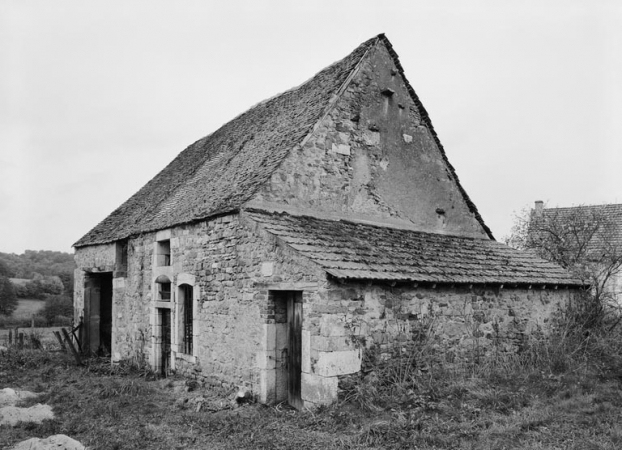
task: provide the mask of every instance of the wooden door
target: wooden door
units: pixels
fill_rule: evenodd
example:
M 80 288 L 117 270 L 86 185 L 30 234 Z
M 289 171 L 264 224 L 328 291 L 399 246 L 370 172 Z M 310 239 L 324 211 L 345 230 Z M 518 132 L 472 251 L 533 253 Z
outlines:
M 302 333 L 302 292 L 297 292 L 291 291 L 287 293 L 287 326 L 288 334 L 287 338 L 288 342 L 288 403 L 298 409 L 302 409 L 303 405 L 301 397 L 301 389 Z
M 160 308 L 161 318 L 161 375 L 166 376 L 170 368 L 171 344 L 171 318 L 170 309 Z
M 84 307 L 84 324 L 85 328 L 84 343 L 82 344 L 82 348 L 85 353 L 95 353 L 98 351 L 100 344 L 100 311 L 101 289 L 98 283 L 93 280 L 90 280 L 85 288 Z

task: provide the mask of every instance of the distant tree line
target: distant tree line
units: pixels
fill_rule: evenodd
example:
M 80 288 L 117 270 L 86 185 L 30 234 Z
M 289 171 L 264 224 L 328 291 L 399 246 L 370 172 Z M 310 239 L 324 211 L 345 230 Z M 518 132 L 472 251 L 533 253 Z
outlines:
M 36 273 L 46 276 L 54 275 L 59 276 L 63 273 L 72 273 L 76 267 L 73 254 L 55 251 L 40 251 L 26 250 L 23 254 L 19 255 L 10 253 L 4 253 L 0 252 L 0 261 L 5 263 L 9 271 L 8 278 L 19 278 L 32 279 Z
M 0 315 L 11 316 L 17 307 L 19 298 L 29 298 L 45 300 L 47 304 L 41 314 L 50 323 L 57 317 L 70 318 L 73 314 L 73 290 L 75 262 L 72 254 L 54 251 L 39 251 L 27 250 L 21 255 L 0 252 Z M 21 280 L 13 282 L 9 278 L 16 278 Z

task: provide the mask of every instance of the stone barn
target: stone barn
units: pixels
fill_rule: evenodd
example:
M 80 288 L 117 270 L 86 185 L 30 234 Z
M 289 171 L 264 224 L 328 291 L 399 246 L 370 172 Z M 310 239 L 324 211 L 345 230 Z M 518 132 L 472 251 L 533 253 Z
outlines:
M 503 351 L 515 351 L 525 333 L 542 327 L 556 308 L 579 292 L 581 283 L 553 264 L 498 243 L 460 183 L 425 110 L 405 76 L 396 53 L 384 34 L 368 41 L 303 84 L 255 106 L 181 152 L 166 168 L 74 245 L 76 252 L 75 319 L 84 321 L 84 349 L 111 353 L 112 360 L 144 361 L 163 374 L 175 372 L 213 384 L 249 386 L 261 402 L 287 401 L 294 406 L 326 404 L 336 400 L 340 378 L 360 372 L 364 353 L 371 348 L 387 354 L 394 343 L 407 343 L 428 323 L 438 352 L 449 361 L 466 356 L 476 340 L 501 342 Z

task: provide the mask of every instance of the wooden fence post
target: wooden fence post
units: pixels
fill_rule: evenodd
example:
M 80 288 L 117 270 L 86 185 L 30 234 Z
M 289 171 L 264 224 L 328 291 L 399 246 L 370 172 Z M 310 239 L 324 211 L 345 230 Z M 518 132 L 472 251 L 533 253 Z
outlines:
M 9 329 L 8 336 L 8 342 L 9 346 L 12 345 L 13 337 L 13 330 Z
M 82 365 L 82 362 L 79 353 L 77 352 L 69 335 L 65 328 L 61 328 L 64 337 L 66 342 L 70 348 L 76 361 L 77 365 Z
M 53 333 L 57 339 L 63 351 L 66 352 L 67 350 L 67 348 L 65 344 L 62 339 L 59 331 L 53 331 Z

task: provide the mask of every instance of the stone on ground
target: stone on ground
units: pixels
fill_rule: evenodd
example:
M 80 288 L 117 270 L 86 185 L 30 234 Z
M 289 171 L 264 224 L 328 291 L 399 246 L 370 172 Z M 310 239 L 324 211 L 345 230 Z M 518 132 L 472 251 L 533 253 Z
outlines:
M 63 434 L 54 435 L 44 439 L 36 438 L 32 438 L 21 442 L 12 447 L 10 450 L 85 450 L 85 446 L 79 442 Z
M 0 407 L 14 405 L 18 402 L 25 399 L 35 397 L 40 395 L 32 392 L 26 391 L 15 390 L 11 388 L 0 389 Z
M 50 405 L 38 404 L 33 406 L 25 408 L 12 406 L 7 406 L 0 408 L 0 425 L 7 425 L 14 426 L 21 422 L 31 422 L 40 423 L 45 420 L 54 418 L 54 414 Z

